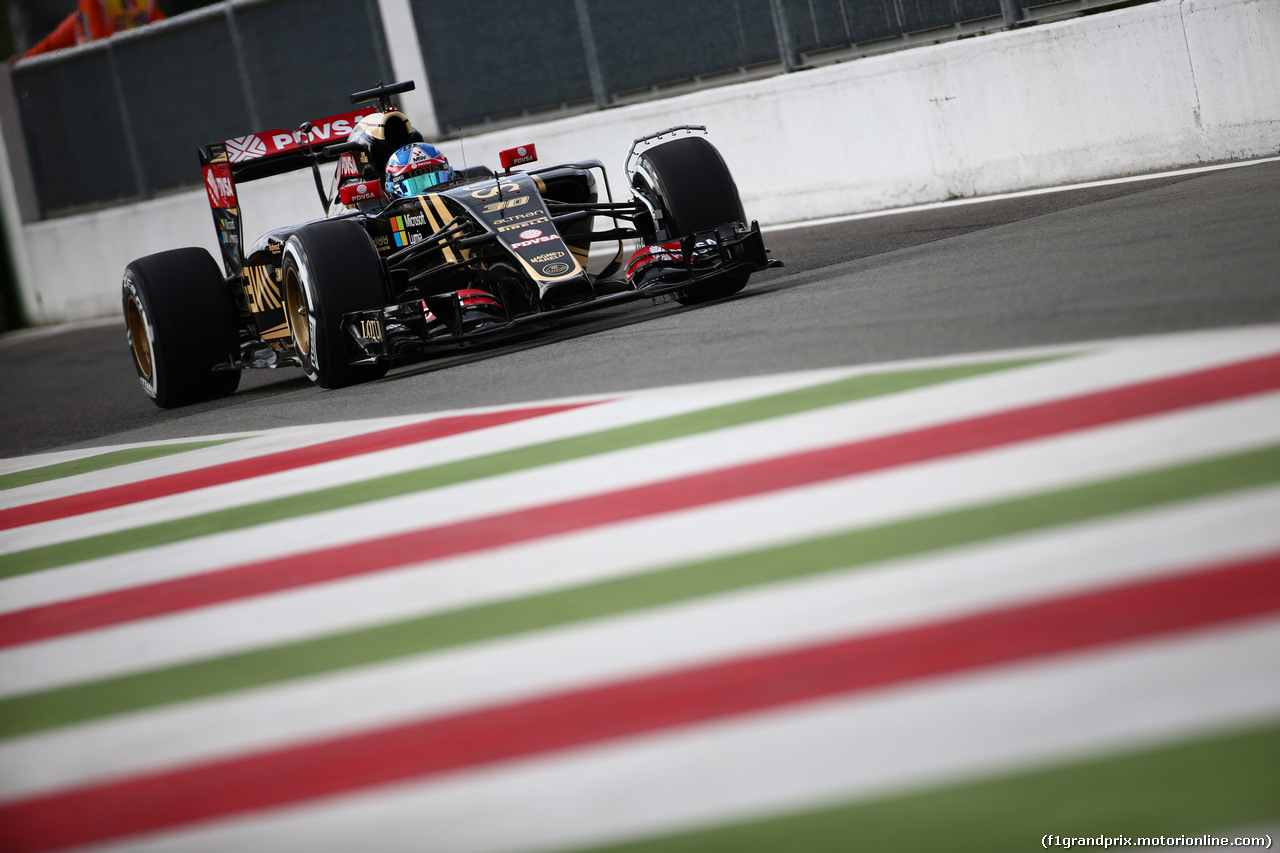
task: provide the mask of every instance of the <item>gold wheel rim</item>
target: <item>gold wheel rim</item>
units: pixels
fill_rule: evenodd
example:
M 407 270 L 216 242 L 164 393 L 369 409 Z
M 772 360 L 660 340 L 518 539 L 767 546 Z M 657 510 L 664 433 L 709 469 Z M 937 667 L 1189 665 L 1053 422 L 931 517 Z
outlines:
M 153 371 L 152 352 L 141 308 L 135 297 L 131 296 L 127 299 L 126 316 L 131 346 L 137 367 L 144 379 L 151 380 Z
M 310 357 L 311 338 L 306 301 L 296 272 L 289 268 L 286 272 L 285 294 L 287 319 L 295 347 L 300 357 L 306 358 Z

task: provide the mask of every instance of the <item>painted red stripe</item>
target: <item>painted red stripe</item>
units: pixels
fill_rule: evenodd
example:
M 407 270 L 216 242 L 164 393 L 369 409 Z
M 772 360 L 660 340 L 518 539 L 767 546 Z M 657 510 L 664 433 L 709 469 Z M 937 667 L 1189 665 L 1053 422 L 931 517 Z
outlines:
M 0 530 L 8 529 L 98 511 L 255 477 L 267 475 L 542 416 L 594 404 L 579 403 L 570 405 L 548 406 L 448 417 L 387 429 L 290 450 L 243 459 L 195 470 L 0 510 Z
M 339 546 L 62 602 L 0 615 L 0 648 L 125 622 L 402 566 L 414 562 L 447 557 L 768 492 L 963 453 L 1280 388 L 1280 358 L 1276 356 L 869 440 L 826 448 L 632 488 Z
M 44 851 L 165 829 L 434 775 L 829 697 L 873 690 L 905 682 L 1142 639 L 1280 612 L 1280 552 L 1262 558 L 904 629 L 678 671 L 328 740 L 33 798 L 0 807 L 4 849 L 14 851 Z

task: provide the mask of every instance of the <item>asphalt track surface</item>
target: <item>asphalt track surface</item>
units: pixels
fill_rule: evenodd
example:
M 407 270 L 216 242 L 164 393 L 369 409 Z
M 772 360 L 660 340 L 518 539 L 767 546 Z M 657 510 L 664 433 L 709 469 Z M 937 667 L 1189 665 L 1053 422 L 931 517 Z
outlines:
M 233 397 L 179 410 L 159 411 L 138 389 L 121 323 L 0 339 L 0 458 L 73 447 L 157 440 L 367 417 L 431 412 L 805 369 L 1133 335 L 1280 321 L 1280 161 L 1229 169 L 930 209 L 766 233 L 766 242 L 787 268 L 757 275 L 741 296 L 697 308 L 641 302 L 574 319 L 557 329 L 518 342 L 440 356 L 392 370 L 384 380 L 353 388 L 320 392 L 296 369 L 248 372 Z

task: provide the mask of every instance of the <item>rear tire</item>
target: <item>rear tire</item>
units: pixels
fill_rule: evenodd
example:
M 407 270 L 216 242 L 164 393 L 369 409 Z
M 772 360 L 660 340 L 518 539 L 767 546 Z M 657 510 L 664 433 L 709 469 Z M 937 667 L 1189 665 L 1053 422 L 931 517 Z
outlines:
M 214 365 L 231 363 L 239 344 L 236 306 L 229 287 L 209 252 L 199 248 L 184 248 L 147 256 L 131 262 L 126 268 L 122 284 L 122 300 L 131 352 L 142 389 L 160 408 L 172 408 L 233 394 L 240 380 L 240 370 L 213 370 Z
M 380 260 L 373 243 L 363 228 L 355 222 L 337 220 L 312 224 L 298 230 L 285 244 L 283 266 L 283 291 L 286 314 L 296 351 L 304 371 L 313 382 L 322 388 L 338 388 L 383 377 L 388 369 L 386 365 L 350 365 L 341 318 L 349 312 L 381 308 L 388 302 Z
M 691 136 L 658 145 L 639 155 L 638 179 L 645 184 L 662 208 L 665 226 L 670 240 L 678 239 L 728 223 L 746 221 L 737 187 L 727 166 L 717 149 L 703 137 Z M 739 292 L 748 282 L 750 271 L 731 273 L 724 277 L 704 282 L 673 295 L 677 302 L 688 305 L 725 297 Z

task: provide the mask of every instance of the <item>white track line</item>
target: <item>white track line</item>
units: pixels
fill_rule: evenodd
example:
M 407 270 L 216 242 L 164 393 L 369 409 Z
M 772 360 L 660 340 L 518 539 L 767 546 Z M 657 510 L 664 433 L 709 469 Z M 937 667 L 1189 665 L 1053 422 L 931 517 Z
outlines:
M 973 198 L 955 199 L 891 209 L 828 217 L 810 220 L 761 226 L 765 234 L 776 232 L 875 218 L 982 204 L 993 202 L 1101 187 L 1160 180 L 1239 168 L 1280 161 L 1280 156 L 1247 161 L 1226 163 L 1161 172 L 1107 179 L 1089 182 L 1033 189 Z

